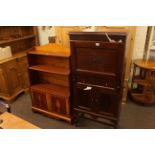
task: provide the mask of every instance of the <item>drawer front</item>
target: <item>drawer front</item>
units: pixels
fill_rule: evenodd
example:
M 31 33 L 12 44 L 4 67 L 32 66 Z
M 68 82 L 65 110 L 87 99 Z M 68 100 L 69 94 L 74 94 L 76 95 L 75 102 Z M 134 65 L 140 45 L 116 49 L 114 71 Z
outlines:
M 82 41 L 84 42 L 79 41 L 71 42 L 72 51 L 71 62 L 72 66 L 71 66 L 73 75 L 76 72 L 82 71 L 85 72 L 91 72 L 95 74 L 100 74 L 104 73 L 104 74 L 116 76 L 119 81 L 121 80 L 123 72 L 124 56 L 124 51 L 125 45 L 122 43 L 109 43 L 90 41 Z
M 117 88 L 116 80 L 115 76 L 101 76 L 93 74 L 90 74 L 78 73 L 78 76 L 76 76 L 76 81 L 82 83 L 90 84 L 98 86 L 101 86 L 107 88 L 113 88 L 113 89 Z
M 91 111 L 89 110 L 91 110 L 92 102 L 92 94 L 91 90 L 84 90 L 86 87 L 86 85 L 80 84 L 75 84 L 73 90 L 74 88 L 73 93 L 73 99 L 74 107 L 77 107 L 83 109 Z

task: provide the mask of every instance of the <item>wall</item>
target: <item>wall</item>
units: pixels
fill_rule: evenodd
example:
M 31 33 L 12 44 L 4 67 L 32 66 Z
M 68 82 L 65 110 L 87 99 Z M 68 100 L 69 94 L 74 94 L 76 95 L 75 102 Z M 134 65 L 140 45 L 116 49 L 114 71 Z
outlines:
M 134 44 L 133 53 L 132 59 L 135 60 L 133 59 L 138 59 L 143 58 L 144 49 L 145 47 L 145 43 L 147 31 L 147 26 L 139 26 L 137 27 L 136 28 L 135 40 Z
M 147 30 L 148 27 L 146 26 L 137 26 L 136 29 L 135 39 L 134 44 L 133 53 L 132 60 L 134 61 L 135 59 L 139 59 L 143 58 L 144 51 L 146 38 Z M 133 64 L 131 64 L 131 69 L 130 74 L 129 81 L 128 85 L 129 83 L 129 87 L 130 89 L 131 84 L 133 69 Z
M 46 27 L 44 30 L 42 26 L 38 26 L 38 31 L 39 39 L 39 43 L 40 45 L 44 45 L 49 43 L 48 37 L 51 36 L 55 36 L 55 31 L 53 26 L 52 28 Z
M 136 29 L 135 40 L 134 44 L 133 53 L 132 59 L 135 60 L 133 59 L 138 59 L 143 57 L 144 50 L 146 37 L 147 30 L 147 26 L 137 26 Z M 55 31 L 54 27 L 53 27 L 49 29 L 48 27 L 43 30 L 44 29 L 40 26 L 38 27 L 39 39 L 40 45 L 48 44 L 49 43 L 48 38 L 50 36 L 55 36 Z

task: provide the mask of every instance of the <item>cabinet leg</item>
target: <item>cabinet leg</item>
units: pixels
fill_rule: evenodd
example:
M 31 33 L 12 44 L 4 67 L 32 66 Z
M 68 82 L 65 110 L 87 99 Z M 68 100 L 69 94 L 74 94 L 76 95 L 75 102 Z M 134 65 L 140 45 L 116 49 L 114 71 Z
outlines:
M 79 114 L 77 112 L 74 116 L 74 121 L 73 121 L 76 127 L 80 126 L 79 125 Z
M 114 121 L 114 129 L 118 129 L 119 125 L 117 120 L 115 123 Z

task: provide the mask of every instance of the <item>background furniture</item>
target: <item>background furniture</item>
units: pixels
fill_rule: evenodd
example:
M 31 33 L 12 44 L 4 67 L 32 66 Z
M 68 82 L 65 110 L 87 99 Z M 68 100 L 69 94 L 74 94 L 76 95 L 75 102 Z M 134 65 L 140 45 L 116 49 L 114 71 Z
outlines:
M 69 98 L 70 96 L 69 77 L 70 72 L 69 65 L 70 50 L 69 49 L 56 44 L 49 44 L 47 45 L 35 47 L 35 49 L 31 51 L 28 52 L 29 70 L 29 74 L 31 86 L 32 107 L 33 111 L 37 111 L 49 116 L 59 119 L 62 119 L 71 122 L 70 109 L 70 103 Z
M 71 98 L 73 106 L 73 114 L 77 124 L 80 117 L 86 117 L 85 113 L 86 114 L 90 115 L 89 119 L 92 119 L 98 121 L 98 118 L 103 118 L 105 123 L 112 126 L 117 127 L 118 123 L 119 116 L 122 96 L 124 75 L 124 58 L 125 54 L 126 34 L 122 33 L 107 33 L 113 42 L 109 42 L 109 41 L 105 33 L 98 32 L 70 32 L 71 56 Z
M 28 67 L 27 59 L 26 55 L 26 51 L 30 50 L 36 43 L 36 28 L 34 27 L 28 26 L 30 27 L 24 26 L 1 26 L 0 29 L 0 47 L 10 46 L 12 51 L 12 57 L 5 59 L 0 61 L 0 98 L 1 98 L 7 101 L 12 101 L 16 96 L 22 92 L 26 92 L 28 90 L 29 84 L 27 67 Z
M 133 49 L 135 36 L 136 27 L 134 26 L 95 26 L 97 32 L 120 32 L 127 33 L 126 47 L 125 54 L 125 71 L 124 86 L 122 100 L 124 102 L 126 102 L 128 90 L 128 83 L 130 75 L 131 65 Z M 86 26 L 55 26 L 56 42 L 56 43 L 61 45 L 65 47 L 70 47 L 69 39 L 69 35 L 68 35 L 70 31 L 74 32 L 78 31 L 82 31 Z
M 11 108 L 9 104 L 5 103 L 2 101 L 0 101 L 0 113 L 7 111 L 7 112 L 11 112 Z
M 155 59 L 154 61 L 148 60 L 141 60 L 139 59 L 134 61 L 134 65 L 132 81 L 131 88 L 131 96 L 133 100 L 134 101 L 141 104 L 142 105 L 151 105 L 155 104 Z
M 3 129 L 38 129 L 40 128 L 36 126 L 27 121 L 20 118 L 10 113 L 6 112 L 0 115 L 0 119 L 4 120 L 3 121 L 0 125 L 0 128 Z

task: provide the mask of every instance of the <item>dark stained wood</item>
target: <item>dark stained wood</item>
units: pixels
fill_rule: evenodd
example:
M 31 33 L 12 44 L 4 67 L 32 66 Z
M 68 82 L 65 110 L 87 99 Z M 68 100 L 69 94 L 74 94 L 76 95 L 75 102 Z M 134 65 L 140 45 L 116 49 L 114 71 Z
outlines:
M 82 114 L 89 114 L 95 121 L 99 117 L 105 118 L 110 121 L 109 124 L 111 124 L 115 127 L 117 127 L 119 118 L 119 113 L 120 109 L 123 86 L 124 69 L 123 69 L 125 49 L 126 34 L 122 33 L 107 33 L 111 39 L 115 40 L 117 42 L 109 42 L 107 38 L 104 33 L 88 32 L 70 32 L 71 56 L 71 96 L 73 109 L 73 113 L 76 123 Z

